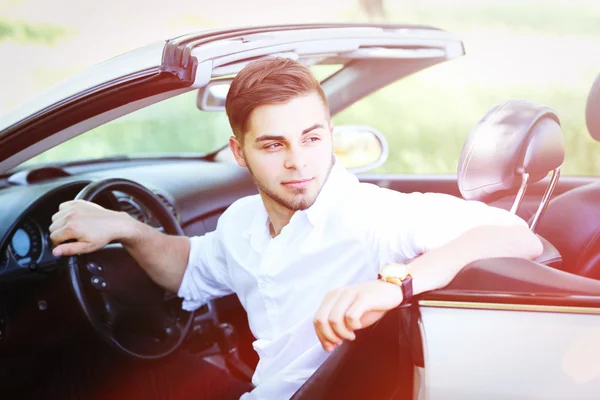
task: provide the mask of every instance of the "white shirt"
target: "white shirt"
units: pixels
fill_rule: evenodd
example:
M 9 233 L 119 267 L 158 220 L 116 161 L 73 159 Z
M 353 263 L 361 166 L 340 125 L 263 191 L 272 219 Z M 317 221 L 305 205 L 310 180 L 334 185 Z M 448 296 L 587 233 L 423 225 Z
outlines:
M 211 299 L 236 292 L 247 313 L 251 330 L 257 340 L 252 344 L 260 358 L 252 381 L 256 388 L 243 396 L 243 400 L 266 399 L 289 399 L 295 392 L 330 355 L 322 349 L 313 326 L 314 316 L 325 294 L 335 288 L 376 279 L 378 271 L 387 263 L 406 261 L 452 240 L 472 227 L 488 224 L 527 224 L 522 219 L 504 210 L 442 194 L 402 193 L 361 182 L 336 162 L 315 203 L 306 210 L 296 212 L 277 237 L 271 238 L 268 227 L 268 215 L 259 195 L 242 198 L 230 206 L 219 219 L 216 230 L 199 237 L 192 237 L 189 260 L 179 292 L 186 310 L 196 309 Z

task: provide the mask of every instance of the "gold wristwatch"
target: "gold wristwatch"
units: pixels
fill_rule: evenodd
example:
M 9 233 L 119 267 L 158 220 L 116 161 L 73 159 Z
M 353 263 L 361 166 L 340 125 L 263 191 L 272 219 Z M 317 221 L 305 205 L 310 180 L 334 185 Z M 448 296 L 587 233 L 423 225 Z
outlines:
M 400 286 L 403 294 L 402 304 L 406 304 L 412 300 L 413 294 L 412 276 L 410 274 L 408 270 L 408 266 L 404 264 L 389 264 L 383 267 L 379 273 L 379 279 Z

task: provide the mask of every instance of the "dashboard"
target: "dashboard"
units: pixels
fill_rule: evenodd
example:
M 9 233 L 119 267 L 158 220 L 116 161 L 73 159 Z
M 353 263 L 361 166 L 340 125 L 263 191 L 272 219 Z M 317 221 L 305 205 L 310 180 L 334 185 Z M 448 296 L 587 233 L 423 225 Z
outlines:
M 5 241 L 5 248 L 0 259 L 0 277 L 20 274 L 26 271 L 46 271 L 56 266 L 60 258 L 52 256 L 52 245 L 49 235 L 49 228 L 52 222 L 51 217 L 58 209 L 61 202 L 71 200 L 72 190 L 67 190 L 63 196 L 57 196 L 44 202 L 41 207 L 36 207 L 23 217 L 13 229 Z M 157 229 L 162 230 L 159 222 L 149 209 L 132 196 L 122 192 L 115 191 L 101 198 L 98 202 L 106 208 L 126 212 L 134 218 Z M 180 216 L 176 209 L 174 202 L 167 194 L 154 190 L 154 192 L 170 211 L 180 223 Z
M 65 176 L 42 182 L 10 186 L 0 190 L 0 283 L 34 272 L 46 272 L 56 268 L 60 260 L 52 256 L 52 246 L 49 236 L 52 215 L 57 212 L 61 203 L 74 199 L 78 192 L 91 182 L 99 179 L 120 177 L 137 182 L 153 191 L 180 223 L 187 236 L 200 235 L 215 228 L 217 218 L 231 203 L 243 196 L 257 192 L 246 171 L 236 166 L 200 161 L 189 161 L 185 160 L 150 164 L 130 162 L 124 162 L 90 171 L 73 169 Z M 126 212 L 138 220 L 160 229 L 158 221 L 146 207 L 130 195 L 116 191 L 96 201 L 103 207 Z
M 36 348 L 48 348 L 72 340 L 73 336 L 89 329 L 82 318 L 68 282 L 65 257 L 53 257 L 49 231 L 52 215 L 57 212 L 61 203 L 71 200 L 89 183 L 100 179 L 121 178 L 132 180 L 152 190 L 178 220 L 187 236 L 201 235 L 216 228 L 217 219 L 225 209 L 240 197 L 257 193 L 251 178 L 244 169 L 230 165 L 196 160 L 171 161 L 148 163 L 133 161 L 70 168 L 58 177 L 41 181 L 7 185 L 0 182 L 0 356 L 0 373 L 11 370 L 2 366 L 21 358 L 24 350 L 30 351 L 34 342 Z M 124 193 L 115 191 L 100 197 L 97 201 L 102 207 L 126 212 L 138 220 L 161 230 L 156 219 L 148 209 L 135 198 Z M 217 318 L 213 311 L 204 317 Z

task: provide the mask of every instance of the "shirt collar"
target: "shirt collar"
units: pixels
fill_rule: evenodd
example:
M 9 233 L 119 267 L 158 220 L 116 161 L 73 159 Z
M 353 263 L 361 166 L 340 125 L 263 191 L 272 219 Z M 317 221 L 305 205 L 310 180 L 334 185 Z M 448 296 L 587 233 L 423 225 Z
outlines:
M 247 228 L 242 235 L 247 238 L 258 233 L 266 232 L 269 233 L 268 222 L 268 214 L 260 197 L 259 193 L 259 205 L 255 211 L 251 221 Z

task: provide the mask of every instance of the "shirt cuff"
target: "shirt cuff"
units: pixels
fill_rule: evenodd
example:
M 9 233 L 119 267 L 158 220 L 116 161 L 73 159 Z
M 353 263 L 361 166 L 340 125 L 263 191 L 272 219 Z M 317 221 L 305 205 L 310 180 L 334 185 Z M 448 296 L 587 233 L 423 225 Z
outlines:
M 208 302 L 208 299 L 195 284 L 194 279 L 194 271 L 196 268 L 195 262 L 198 258 L 199 247 L 198 243 L 202 239 L 199 237 L 190 237 L 190 250 L 187 264 L 184 273 L 181 284 L 178 291 L 178 296 L 183 299 L 182 308 L 187 311 L 193 311 L 199 308 Z

